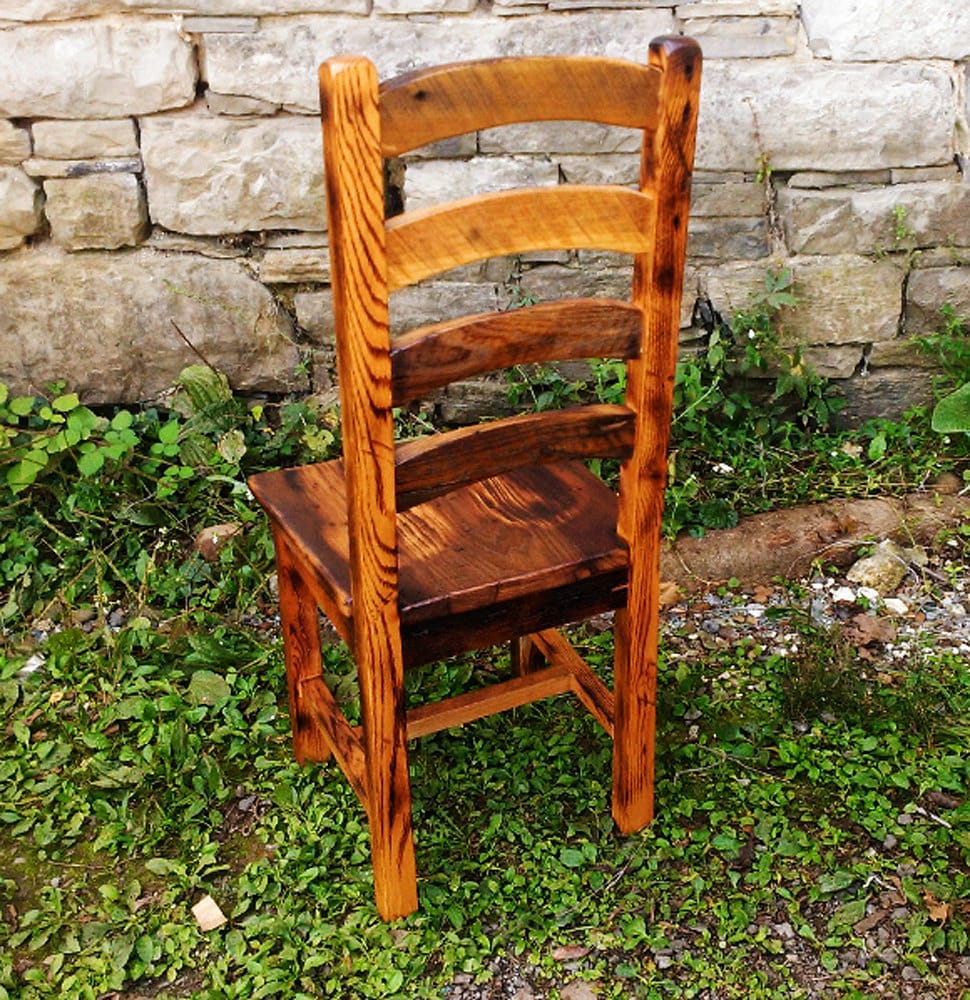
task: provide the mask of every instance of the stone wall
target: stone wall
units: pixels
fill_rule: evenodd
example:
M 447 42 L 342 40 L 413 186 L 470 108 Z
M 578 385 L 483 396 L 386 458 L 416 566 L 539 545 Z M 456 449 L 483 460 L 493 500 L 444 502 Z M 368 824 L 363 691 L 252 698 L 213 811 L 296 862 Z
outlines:
M 852 414 L 895 413 L 928 387 L 907 337 L 935 326 L 943 302 L 970 316 L 970 138 L 970 4 L 962 0 L 465 0 L 0 0 L 0 378 L 22 393 L 61 378 L 93 402 L 146 399 L 163 390 L 182 366 L 204 357 L 246 393 L 325 389 L 330 372 L 327 240 L 315 79 L 316 63 L 339 51 L 363 52 L 387 75 L 430 63 L 502 54 L 578 52 L 642 59 L 653 35 L 682 32 L 699 38 L 706 56 L 684 316 L 686 328 L 695 296 L 706 293 L 725 315 L 743 305 L 771 268 L 791 267 L 801 305 L 784 318 L 785 335 L 800 341 L 819 372 L 848 381 Z M 409 208 L 451 193 L 518 184 L 635 179 L 635 137 L 615 129 L 546 126 L 501 129 L 444 143 L 411 158 L 399 176 Z M 618 291 L 625 278 L 618 261 L 601 253 L 540 255 L 470 267 L 394 297 L 393 322 L 402 325 L 546 294 L 559 281 L 575 294 Z

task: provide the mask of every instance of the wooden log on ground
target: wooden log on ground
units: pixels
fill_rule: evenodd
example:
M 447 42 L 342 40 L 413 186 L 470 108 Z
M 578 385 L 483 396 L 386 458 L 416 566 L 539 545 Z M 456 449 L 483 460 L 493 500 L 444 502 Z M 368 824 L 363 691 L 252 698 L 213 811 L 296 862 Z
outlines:
M 970 516 L 970 496 L 946 495 L 936 492 L 925 492 L 894 498 L 849 499 L 768 512 L 743 518 L 735 528 L 708 531 L 702 538 L 682 537 L 664 547 L 661 560 L 661 578 L 689 592 L 711 588 L 733 578 L 746 587 L 780 578 L 796 579 L 810 573 L 814 564 L 844 568 L 857 559 L 861 547 L 888 537 L 903 545 L 929 544 L 945 529 L 952 528 Z

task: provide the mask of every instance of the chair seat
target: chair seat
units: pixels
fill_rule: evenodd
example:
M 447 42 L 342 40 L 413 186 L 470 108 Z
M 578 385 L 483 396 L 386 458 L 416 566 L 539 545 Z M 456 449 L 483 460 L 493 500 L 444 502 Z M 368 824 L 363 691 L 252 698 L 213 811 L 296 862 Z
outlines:
M 623 599 L 611 593 L 626 582 L 627 548 L 616 534 L 617 496 L 579 462 L 522 468 L 454 491 L 400 513 L 398 538 L 401 630 L 418 634 L 433 632 L 435 621 L 447 619 L 453 647 L 475 648 L 462 641 L 456 615 L 474 623 L 475 613 L 498 606 L 514 619 L 516 606 L 553 591 L 563 591 L 563 621 L 570 620 L 566 592 L 575 583 L 587 595 L 601 583 L 600 609 L 618 606 Z M 337 461 L 262 473 L 251 478 L 249 485 L 275 525 L 309 569 L 328 599 L 324 605 L 337 630 L 350 642 L 352 609 L 349 566 L 346 491 L 342 461 Z M 514 626 L 498 630 L 516 634 Z M 436 646 L 432 655 L 444 655 Z M 554 624 L 543 618 L 542 627 Z

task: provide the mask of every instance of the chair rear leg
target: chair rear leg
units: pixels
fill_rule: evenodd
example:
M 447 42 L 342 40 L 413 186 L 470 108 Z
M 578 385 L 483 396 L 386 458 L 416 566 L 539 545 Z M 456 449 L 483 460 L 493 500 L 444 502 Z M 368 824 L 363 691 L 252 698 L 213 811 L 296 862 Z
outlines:
M 546 664 L 546 659 L 536 646 L 528 634 L 514 638 L 511 642 L 510 653 L 512 672 L 513 676 L 524 676 L 543 668 Z
M 653 818 L 655 736 L 656 720 L 656 626 L 653 627 L 653 641 L 635 642 L 636 636 L 631 636 L 630 618 L 626 609 L 616 612 L 615 621 L 614 684 L 614 701 L 613 794 L 612 811 L 614 819 L 621 832 L 632 833 L 649 824 Z
M 306 710 L 301 697 L 301 685 L 304 680 L 322 675 L 322 661 L 318 612 L 317 606 L 304 584 L 286 541 L 280 533 L 274 533 L 281 621 L 289 698 L 289 706 L 294 756 L 300 764 L 326 761 L 331 755 L 331 748 L 323 732 Z

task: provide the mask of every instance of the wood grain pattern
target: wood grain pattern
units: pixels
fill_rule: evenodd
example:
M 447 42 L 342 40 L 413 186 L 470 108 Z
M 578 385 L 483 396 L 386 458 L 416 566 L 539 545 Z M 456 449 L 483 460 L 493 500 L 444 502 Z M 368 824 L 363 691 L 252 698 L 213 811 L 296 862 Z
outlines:
M 648 67 L 589 58 L 494 60 L 414 74 L 378 89 L 375 69 L 365 58 L 343 57 L 321 66 L 320 79 L 343 448 L 343 460 L 256 475 L 249 482 L 274 527 L 295 754 L 301 760 L 320 760 L 332 753 L 365 805 L 370 825 L 376 906 L 385 920 L 403 916 L 418 906 L 406 739 L 562 692 L 573 693 L 614 738 L 613 815 L 621 831 L 634 831 L 652 817 L 659 577 L 659 543 L 700 71 L 700 52 L 690 40 L 670 38 L 652 42 Z M 462 131 L 554 118 L 579 118 L 644 128 L 639 188 L 568 186 L 485 195 L 383 220 L 383 156 Z M 534 249 L 613 249 L 634 254 L 632 302 L 578 300 L 435 324 L 390 342 L 388 312 L 389 291 L 464 263 Z M 393 406 L 480 372 L 519 364 L 603 354 L 627 358 L 627 404 L 529 415 L 420 442 L 394 444 Z M 512 640 L 515 677 L 493 688 L 406 711 L 404 670 L 454 653 Z M 316 607 L 327 613 L 354 653 L 360 685 L 361 726 L 350 726 L 323 680 Z M 608 610 L 616 610 L 615 690 L 611 693 L 556 628 Z M 569 455 L 622 457 L 620 498 Z
M 561 586 L 617 570 L 625 571 L 628 551 L 615 533 L 616 496 L 578 462 L 525 468 L 469 486 L 411 509 L 400 517 L 402 618 L 408 626 L 432 619 L 441 619 L 530 594 L 543 594 Z
M 610 736 L 614 736 L 614 695 L 594 673 L 564 636 L 557 629 L 549 629 L 530 636 L 530 640 L 541 653 L 553 664 L 568 671 L 570 676 L 570 689 L 580 700 Z
M 350 581 L 353 598 L 353 648 L 357 664 L 367 774 L 368 812 L 377 907 L 386 920 L 406 915 L 417 907 L 416 874 L 407 755 L 402 650 L 397 595 L 397 560 L 387 292 L 384 263 L 383 182 L 377 76 L 373 65 L 365 59 L 348 57 L 323 64 L 320 74 L 329 235 L 332 248 L 331 273 L 335 323 L 340 332 L 336 346 L 340 385 L 349 537 Z
M 585 298 L 542 303 L 509 311 L 468 316 L 408 331 L 392 341 L 392 401 L 399 406 L 458 380 L 517 365 L 595 357 L 630 359 L 639 351 L 643 318 L 640 308 L 623 300 Z
M 412 648 L 404 643 L 407 663 L 426 662 L 414 650 L 434 649 L 428 660 L 472 648 L 479 638 L 486 644 L 505 641 L 516 635 L 584 617 L 584 609 L 596 604 L 595 614 L 616 607 L 626 582 L 627 547 L 615 533 L 617 496 L 578 462 L 524 468 L 465 487 L 404 512 L 399 519 L 399 616 Z M 250 480 L 257 497 L 301 559 L 304 579 L 323 604 L 351 622 L 355 611 L 349 572 L 350 552 L 344 462 L 337 461 L 259 474 Z M 577 589 L 576 603 L 557 591 L 589 581 L 589 590 Z M 541 604 L 554 609 L 544 618 Z
M 398 446 L 396 460 L 398 510 L 403 511 L 481 479 L 486 479 L 529 465 L 541 465 L 570 459 L 609 458 L 623 459 L 630 455 L 634 438 L 635 414 L 624 405 L 596 404 L 555 411 L 524 414 L 502 420 L 415 439 Z
M 624 127 L 653 129 L 656 124 L 659 74 L 649 66 L 614 59 L 578 57 L 528 57 L 483 60 L 435 67 L 400 76 L 382 86 L 380 95 L 383 155 L 396 156 L 439 139 L 515 122 L 550 120 L 585 120 Z
M 423 706 L 408 712 L 408 734 L 411 739 L 456 726 L 533 702 L 571 691 L 573 684 L 571 671 L 565 667 L 551 666 L 537 671 L 527 676 L 496 683 L 481 691 L 474 691 Z
M 370 801 L 368 782 L 368 769 L 361 738 L 349 724 L 332 694 L 324 681 L 322 673 L 301 681 L 299 696 L 308 713 L 314 720 L 322 733 L 326 734 L 333 749 L 333 753 L 346 777 L 363 805 L 367 808 Z
M 276 556 L 280 614 L 284 646 L 294 756 L 300 764 L 326 761 L 331 755 L 332 742 L 324 728 L 316 725 L 313 711 L 302 696 L 302 686 L 307 678 L 321 676 L 322 669 L 317 606 L 311 596 L 284 534 L 278 528 L 274 528 L 274 544 Z
M 645 133 L 641 163 L 640 189 L 656 191 L 658 200 L 654 234 L 654 253 L 637 256 L 634 265 L 634 301 L 645 309 L 644 341 L 639 357 L 628 362 L 627 401 L 640 415 L 635 448 L 621 472 L 621 497 L 618 530 L 632 544 L 626 611 L 617 615 L 615 631 L 614 686 L 616 695 L 613 770 L 613 816 L 623 833 L 640 829 L 653 818 L 654 753 L 659 615 L 659 549 L 678 339 L 680 299 L 684 267 L 702 57 L 695 42 L 682 38 L 663 38 L 651 42 L 649 64 L 661 71 L 660 118 L 656 130 Z
M 387 223 L 387 285 L 391 292 L 441 272 L 481 259 L 519 254 L 526 251 L 588 248 L 641 254 L 650 252 L 654 199 L 649 193 L 615 186 L 562 185 L 557 187 L 507 190 L 462 199 L 396 216 Z

